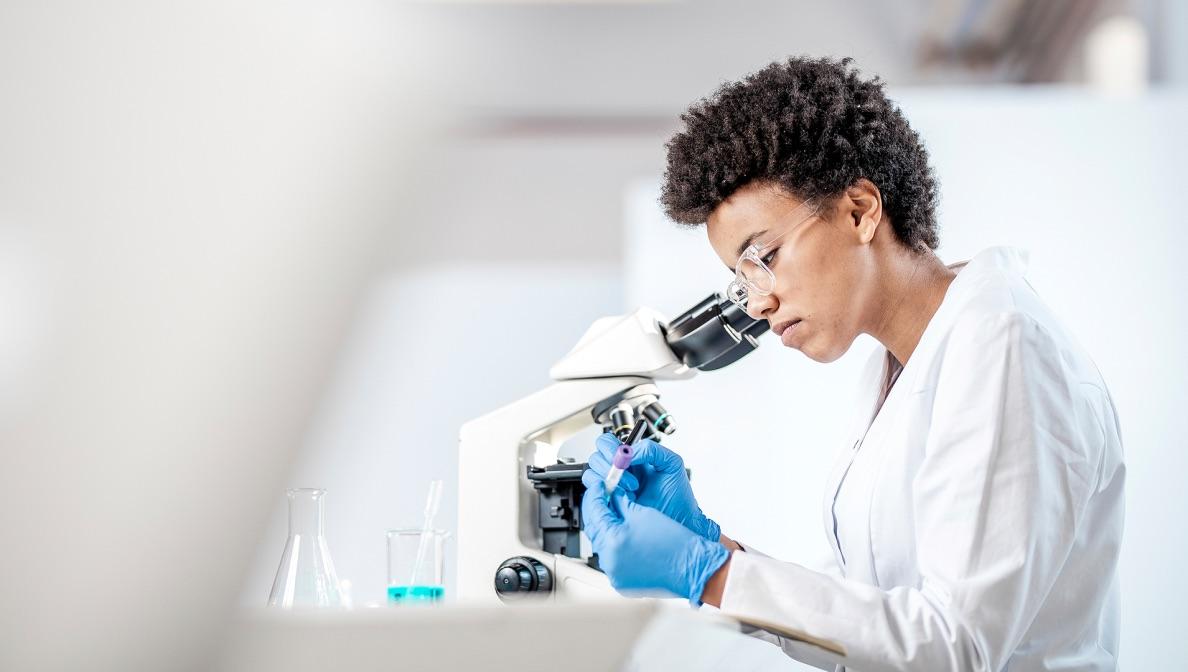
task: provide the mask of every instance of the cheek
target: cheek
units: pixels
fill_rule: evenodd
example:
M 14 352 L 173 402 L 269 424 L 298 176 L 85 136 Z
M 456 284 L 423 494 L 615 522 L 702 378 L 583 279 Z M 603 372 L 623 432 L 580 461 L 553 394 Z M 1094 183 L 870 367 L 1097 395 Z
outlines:
M 843 245 L 830 245 L 829 236 L 822 236 L 821 244 L 797 269 L 804 274 L 798 278 L 796 290 L 790 298 L 794 310 L 801 312 L 810 322 L 813 328 L 801 348 L 805 355 L 818 362 L 831 362 L 844 355 L 857 337 L 859 318 L 856 300 L 856 289 L 859 275 L 857 265 L 849 253 L 850 249 Z
M 847 323 L 852 312 L 851 307 L 854 284 L 854 278 L 850 268 L 840 257 L 832 257 L 821 255 L 798 268 L 794 289 L 790 299 L 794 308 L 805 316 L 817 321 L 820 327 L 833 330 Z
M 824 289 L 818 303 L 814 303 L 812 319 L 817 328 L 814 333 L 815 360 L 822 362 L 834 361 L 846 352 L 857 336 L 857 320 L 851 297 L 851 287 L 843 277 L 837 277 L 828 289 Z

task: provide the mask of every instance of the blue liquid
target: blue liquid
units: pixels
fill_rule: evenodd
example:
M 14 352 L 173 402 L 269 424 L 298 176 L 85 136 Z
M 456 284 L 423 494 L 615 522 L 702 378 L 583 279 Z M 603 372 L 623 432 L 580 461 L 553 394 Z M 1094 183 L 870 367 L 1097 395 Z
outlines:
M 444 587 L 439 585 L 424 585 L 402 586 L 388 586 L 387 592 L 389 604 L 406 603 L 432 603 L 442 600 L 444 596 Z

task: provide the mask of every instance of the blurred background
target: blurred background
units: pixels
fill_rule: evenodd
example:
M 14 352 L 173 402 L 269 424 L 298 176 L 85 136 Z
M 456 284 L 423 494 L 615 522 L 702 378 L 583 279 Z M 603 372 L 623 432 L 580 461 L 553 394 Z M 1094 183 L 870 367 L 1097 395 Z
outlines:
M 1188 239 L 1176 216 L 1188 133 L 1188 4 L 1172 0 L 542 1 L 482 1 L 16 2 L 0 2 L 0 526 L 0 669 L 164 669 L 204 665 L 234 605 L 263 605 L 286 538 L 286 487 L 326 487 L 329 548 L 357 606 L 383 602 L 386 528 L 418 525 L 429 479 L 445 480 L 440 526 L 456 528 L 457 437 L 459 425 L 548 385 L 548 369 L 596 318 L 648 305 L 675 316 L 729 280 L 699 231 L 682 231 L 664 219 L 656 203 L 666 143 L 685 108 L 717 87 L 788 55 L 851 56 L 862 72 L 881 76 L 932 154 L 941 185 L 942 258 L 952 263 L 1002 243 L 1032 250 L 1032 282 L 1093 354 L 1120 408 L 1129 468 L 1127 528 L 1122 561 L 1122 662 L 1130 667 L 1158 666 L 1176 649 L 1178 609 L 1188 595 L 1180 560 L 1187 550 L 1183 400 L 1188 358 L 1179 347 L 1188 333 L 1181 251 Z M 672 444 L 686 455 L 703 508 L 732 536 L 788 560 L 815 565 L 827 548 L 820 522 L 821 489 L 869 343 L 861 340 L 842 361 L 822 367 L 765 339 L 762 349 L 735 367 L 665 387 L 666 404 L 683 423 Z M 748 420 L 725 413 L 730 398 L 758 382 L 767 391 Z

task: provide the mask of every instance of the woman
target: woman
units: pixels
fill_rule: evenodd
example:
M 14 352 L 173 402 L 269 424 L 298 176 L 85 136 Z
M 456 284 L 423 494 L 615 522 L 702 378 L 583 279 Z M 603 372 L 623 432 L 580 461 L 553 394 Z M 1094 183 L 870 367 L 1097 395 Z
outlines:
M 662 203 L 674 221 L 706 227 L 710 245 L 735 278 L 728 291 L 755 319 L 766 319 L 783 344 L 823 363 L 838 359 L 863 332 L 881 343 L 863 378 L 862 421 L 826 483 L 824 521 L 838 570 L 825 574 L 769 558 L 732 540 L 699 510 L 678 454 L 653 442 L 642 442 L 631 469 L 608 499 L 603 482 L 616 441 L 606 434 L 590 459 L 583 510 L 586 530 L 614 587 L 625 592 L 660 590 L 712 605 L 752 625 L 792 657 L 828 670 L 1115 670 L 1119 622 L 1115 571 L 1122 531 L 1124 468 L 1116 411 L 1096 367 L 1024 280 L 1024 255 L 1010 249 L 989 249 L 962 266 L 948 267 L 937 258 L 936 184 L 922 144 L 876 80 L 863 80 L 845 61 L 794 59 L 770 66 L 694 105 L 683 117 L 686 127 L 670 141 Z

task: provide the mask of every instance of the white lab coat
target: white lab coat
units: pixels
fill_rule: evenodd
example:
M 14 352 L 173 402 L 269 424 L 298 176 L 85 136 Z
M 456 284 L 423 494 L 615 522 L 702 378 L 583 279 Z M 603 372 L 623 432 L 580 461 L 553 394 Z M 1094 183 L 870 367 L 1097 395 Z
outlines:
M 978 255 L 959 271 L 915 350 L 879 409 L 884 384 L 897 367 L 882 348 L 874 355 L 865 373 L 857 433 L 840 453 L 825 491 L 824 522 L 839 572 L 822 573 L 753 552 L 734 552 L 720 610 L 768 629 L 757 634 L 777 643 L 792 657 L 825 669 L 1000 671 L 1116 669 L 1120 607 L 1115 572 L 1122 535 L 1124 467 L 1117 415 L 1105 385 L 1093 362 L 1062 327 L 1023 277 L 1026 255 L 1008 248 L 993 248 Z

